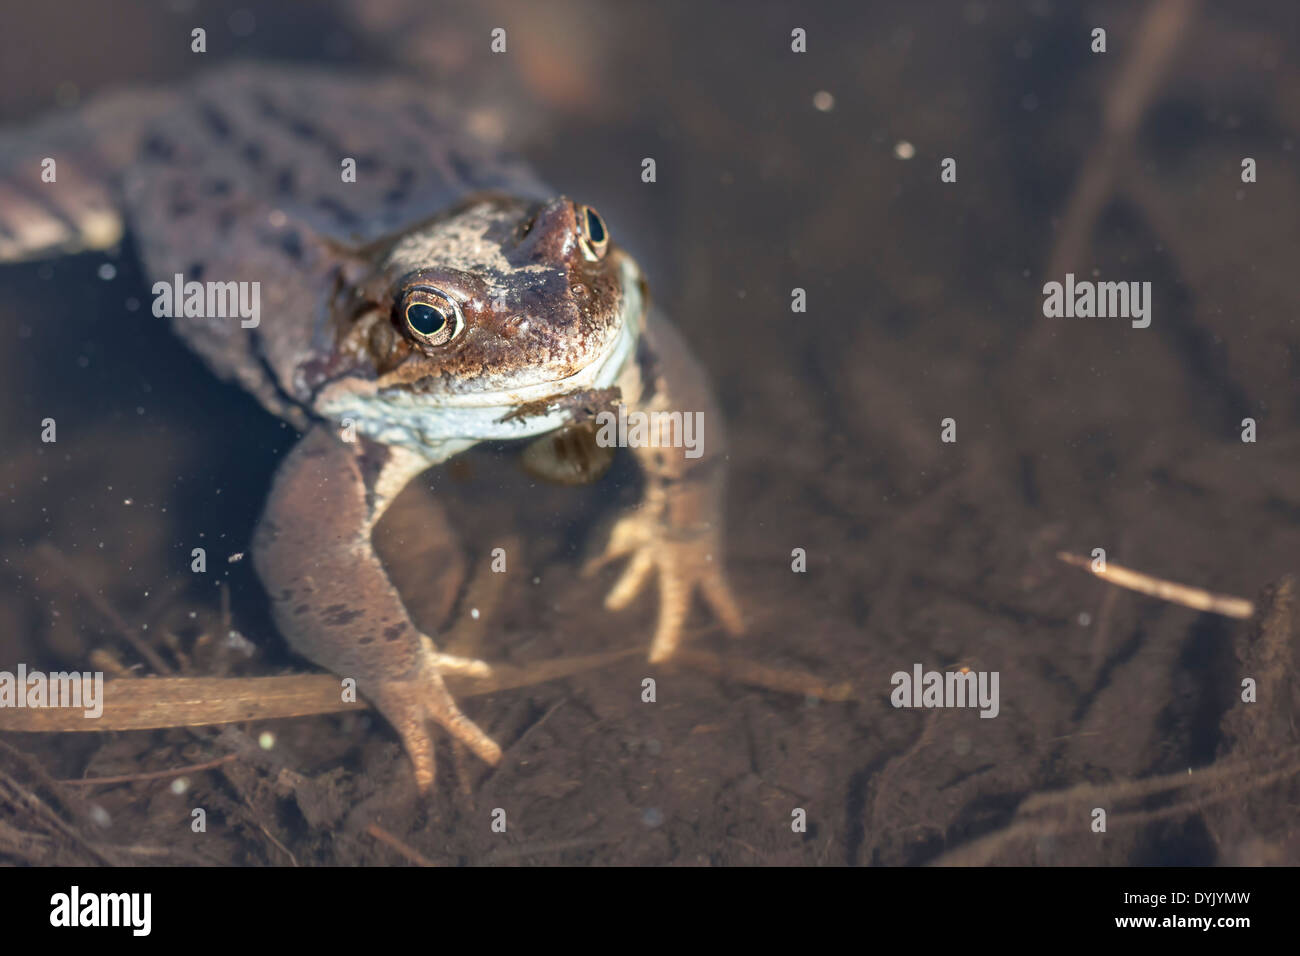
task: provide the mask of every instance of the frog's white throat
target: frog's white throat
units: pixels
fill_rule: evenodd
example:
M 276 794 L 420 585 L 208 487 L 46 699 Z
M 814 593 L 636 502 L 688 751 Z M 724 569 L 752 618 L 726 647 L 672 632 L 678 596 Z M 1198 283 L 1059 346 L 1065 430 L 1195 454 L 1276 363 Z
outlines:
M 645 304 L 639 268 L 628 258 L 620 269 L 624 310 L 618 332 L 591 363 L 566 378 L 508 390 L 443 396 L 431 404 L 426 394 L 389 389 L 378 395 L 332 395 L 322 392 L 318 406 L 320 413 L 335 423 L 353 422 L 356 431 L 376 441 L 411 449 L 435 464 L 483 441 L 528 438 L 554 430 L 564 425 L 570 413 L 559 407 L 533 415 L 511 417 L 520 407 L 534 403 L 544 408 L 544 400 L 578 390 L 607 388 L 615 384 L 633 356 L 644 321 Z

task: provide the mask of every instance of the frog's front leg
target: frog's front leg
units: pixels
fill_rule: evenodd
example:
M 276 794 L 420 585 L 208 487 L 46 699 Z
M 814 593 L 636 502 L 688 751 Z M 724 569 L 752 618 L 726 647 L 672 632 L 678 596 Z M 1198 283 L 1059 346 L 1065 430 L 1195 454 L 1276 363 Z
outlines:
M 725 459 L 722 422 L 705 373 L 669 322 L 650 313 L 635 357 L 619 381 L 629 420 L 626 436 L 645 474 L 646 494 L 636 510 L 615 522 L 605 553 L 587 565 L 587 573 L 625 555 L 631 560 L 605 601 L 607 609 L 620 610 L 632 602 L 657 570 L 659 581 L 659 620 L 650 651 L 650 661 L 667 660 L 679 645 L 682 629 L 696 588 L 730 634 L 744 631 L 743 618 L 725 576 L 723 539 Z M 648 424 L 639 441 L 636 437 L 633 414 L 645 414 Z
M 276 624 L 294 649 L 340 676 L 356 678 L 358 693 L 373 703 L 397 730 L 414 765 L 416 781 L 421 793 L 430 790 L 435 776 L 434 749 L 427 722 L 433 719 L 490 764 L 500 760 L 500 747 L 460 711 L 443 683 L 444 672 L 486 674 L 488 665 L 438 653 L 431 640 L 415 627 L 373 548 L 370 534 L 381 516 L 406 483 L 428 467 L 431 461 L 403 449 L 384 446 L 362 438 L 349 444 L 337 439 L 325 426 L 317 426 L 302 439 L 279 469 L 253 544 L 253 563 L 271 598 Z

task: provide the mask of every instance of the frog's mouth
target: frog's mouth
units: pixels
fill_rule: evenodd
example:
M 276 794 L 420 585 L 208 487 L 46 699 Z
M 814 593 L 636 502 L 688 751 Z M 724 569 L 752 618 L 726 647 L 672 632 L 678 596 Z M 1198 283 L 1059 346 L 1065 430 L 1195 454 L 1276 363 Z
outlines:
M 588 365 L 564 378 L 505 390 L 444 395 L 432 406 L 425 395 L 394 389 L 370 396 L 351 395 L 332 402 L 326 394 L 320 395 L 322 412 L 334 420 L 352 419 L 358 431 L 386 444 L 402 445 L 429 455 L 432 461 L 441 460 L 480 441 L 528 438 L 558 429 L 574 415 L 572 397 L 578 393 L 594 393 L 611 389 L 631 359 L 643 324 L 646 304 L 641 273 L 629 256 L 620 265 L 623 313 L 617 333 Z

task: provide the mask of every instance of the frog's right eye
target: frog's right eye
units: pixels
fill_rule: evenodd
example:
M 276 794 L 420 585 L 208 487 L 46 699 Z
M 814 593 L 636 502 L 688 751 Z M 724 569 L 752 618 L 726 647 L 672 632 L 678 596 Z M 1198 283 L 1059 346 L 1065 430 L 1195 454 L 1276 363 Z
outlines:
M 464 321 L 460 308 L 454 300 L 440 290 L 428 286 L 412 288 L 406 292 L 402 301 L 401 312 L 406 328 L 418 341 L 430 345 L 442 345 L 454 338 L 463 329 Z
M 590 260 L 598 260 L 604 255 L 609 241 L 608 231 L 602 218 L 596 210 L 589 206 L 578 206 L 575 211 L 579 229 L 579 244 L 585 256 Z

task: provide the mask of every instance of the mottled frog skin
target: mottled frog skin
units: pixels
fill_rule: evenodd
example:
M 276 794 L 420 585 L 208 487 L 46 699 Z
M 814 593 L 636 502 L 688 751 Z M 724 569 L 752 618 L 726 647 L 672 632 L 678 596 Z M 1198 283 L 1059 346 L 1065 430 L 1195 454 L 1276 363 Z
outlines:
M 236 382 L 305 433 L 278 471 L 251 550 L 285 639 L 303 655 L 356 684 L 400 733 L 422 792 L 435 781 L 431 719 L 491 763 L 500 758 L 499 746 L 461 713 L 442 682 L 446 672 L 484 674 L 487 664 L 443 654 L 414 625 L 372 547 L 371 533 L 395 495 L 419 473 L 480 442 L 558 434 L 589 395 L 619 394 L 630 410 L 704 412 L 709 438 L 703 457 L 688 458 L 680 448 L 633 448 L 647 478 L 644 501 L 617 521 L 604 554 L 592 566 L 625 557 L 630 561 L 605 606 L 622 609 L 657 575 L 661 601 L 650 659 L 670 658 L 697 589 L 728 631 L 741 631 L 741 616 L 722 571 L 723 448 L 720 419 L 706 377 L 670 324 L 649 309 L 644 278 L 595 211 L 549 190 L 522 162 L 467 136 L 459 116 L 427 90 L 396 80 L 352 78 L 242 66 L 207 77 L 184 90 L 114 94 L 69 114 L 0 136 L 0 259 L 17 260 L 114 245 L 130 230 L 151 280 L 261 283 L 259 324 L 247 329 L 238 317 L 175 317 L 172 327 L 222 377 Z M 42 181 L 42 160 L 57 161 L 55 182 Z M 340 174 L 347 159 L 355 160 L 355 182 Z

